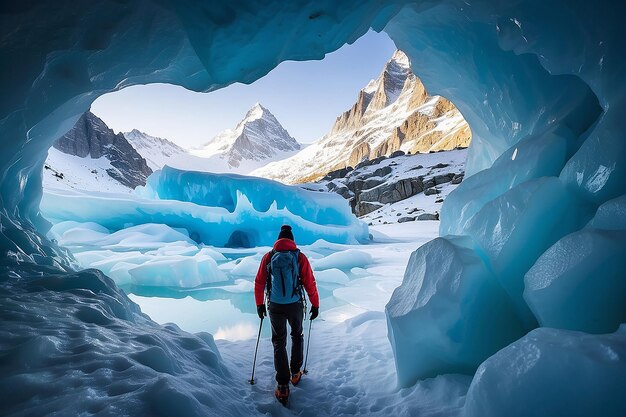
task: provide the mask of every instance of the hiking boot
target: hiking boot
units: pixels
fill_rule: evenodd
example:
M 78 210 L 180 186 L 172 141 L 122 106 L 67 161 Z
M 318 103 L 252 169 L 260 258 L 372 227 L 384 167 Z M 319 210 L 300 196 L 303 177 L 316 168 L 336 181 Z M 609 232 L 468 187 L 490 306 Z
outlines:
M 299 383 L 302 377 L 303 373 L 304 372 L 300 371 L 291 375 L 291 383 L 295 386 Z
M 287 385 L 278 385 L 275 391 L 275 396 L 279 402 L 285 406 L 287 405 L 289 394 L 289 386 Z

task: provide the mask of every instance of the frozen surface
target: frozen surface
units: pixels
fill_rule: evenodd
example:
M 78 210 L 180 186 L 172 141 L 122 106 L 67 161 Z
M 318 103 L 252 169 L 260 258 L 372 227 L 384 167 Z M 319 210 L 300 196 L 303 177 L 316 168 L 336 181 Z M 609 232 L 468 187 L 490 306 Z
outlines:
M 215 174 L 178 170 L 167 167 L 150 175 L 146 187 L 139 187 L 134 195 L 127 195 L 47 189 L 41 204 L 41 210 L 45 217 L 55 223 L 73 221 L 97 223 L 111 231 L 120 231 L 133 225 L 157 223 L 183 230 L 186 235 L 197 242 L 220 247 L 252 247 L 273 244 L 282 224 L 291 224 L 298 244 L 307 244 L 319 239 L 342 243 L 366 242 L 369 238 L 367 225 L 353 216 L 347 202 L 339 196 L 331 193 L 318 193 L 264 179 L 226 174 Z
M 479 244 L 490 260 L 490 264 L 503 287 L 514 302 L 518 315 L 528 330 L 536 327 L 535 318 L 529 310 L 522 297 L 524 289 L 524 274 L 541 254 L 553 244 L 558 238 L 585 225 L 591 214 L 586 205 L 569 192 L 559 179 L 554 177 L 544 177 L 522 183 L 486 204 L 471 220 L 466 229 L 466 233 L 475 237 Z M 540 223 L 541 227 L 532 227 Z
M 411 255 L 402 284 L 394 291 L 386 308 L 390 340 L 394 351 L 399 384 L 403 387 L 413 385 L 417 380 L 448 373 L 463 373 L 471 375 L 481 362 L 501 348 L 524 334 L 523 327 L 516 315 L 513 305 L 496 278 L 476 252 L 468 238 L 443 239 L 438 238 L 422 246 Z
M 626 322 L 626 281 L 623 276 L 626 269 L 626 230 L 617 231 L 588 229 L 565 236 L 544 253 L 526 275 L 524 297 L 542 326 L 583 331 L 594 333 L 606 333 L 614 331 L 622 323 Z
M 300 248 L 310 258 L 323 259 L 328 254 L 356 250 L 370 254 L 371 262 L 367 267 L 343 271 L 335 269 L 315 271 L 321 298 L 321 316 L 312 325 L 311 350 L 308 363 L 309 373 L 298 387 L 292 388 L 290 410 L 283 409 L 271 396 L 275 385 L 269 322 L 265 321 L 260 342 L 256 373 L 257 385 L 247 388 L 246 401 L 256 405 L 259 414 L 319 416 L 363 415 L 382 416 L 397 415 L 460 416 L 471 377 L 464 375 L 447 375 L 419 382 L 413 388 L 397 389 L 393 352 L 386 336 L 387 330 L 384 308 L 394 288 L 399 285 L 409 256 L 415 248 L 436 235 L 437 222 L 415 222 L 400 228 L 395 225 L 375 226 L 372 231 L 382 238 L 361 246 L 337 244 L 320 241 Z M 240 384 L 249 377 L 259 321 L 252 300 L 252 285 L 242 295 L 222 293 L 229 285 L 174 290 L 129 296 L 158 323 L 175 322 L 187 331 L 212 331 L 225 364 L 233 377 L 233 384 Z M 270 248 L 254 248 L 235 254 L 231 249 L 220 249 L 227 258 L 235 257 L 239 266 L 248 259 L 257 267 L 261 255 Z M 253 276 L 235 278 L 235 282 L 251 282 Z M 328 276 L 341 276 L 348 281 L 326 280 Z M 232 263 L 229 259 L 221 267 Z
M 498 417 L 502 416 L 525 417 L 532 415 L 553 416 L 621 416 L 626 414 L 626 364 L 624 360 L 626 353 L 626 327 L 622 326 L 615 333 L 599 335 L 547 328 L 536 329 L 518 341 L 503 349 L 483 363 L 478 370 L 468 392 L 464 416 Z
M 250 403 L 214 401 L 218 398 L 238 398 L 245 394 L 242 387 L 231 383 L 232 376 L 223 363 L 212 336 L 207 333 L 189 334 L 182 331 L 174 324 L 158 325 L 141 313 L 138 306 L 132 302 L 101 272 L 93 270 L 70 274 L 51 274 L 44 267 L 34 268 L 11 276 L 21 284 L 13 285 L 5 279 L 0 282 L 2 324 L 0 334 L 2 354 L 0 386 L 0 414 L 8 415 L 31 415 L 80 415 L 86 413 L 105 416 L 134 415 L 233 415 L 248 415 L 254 410 Z

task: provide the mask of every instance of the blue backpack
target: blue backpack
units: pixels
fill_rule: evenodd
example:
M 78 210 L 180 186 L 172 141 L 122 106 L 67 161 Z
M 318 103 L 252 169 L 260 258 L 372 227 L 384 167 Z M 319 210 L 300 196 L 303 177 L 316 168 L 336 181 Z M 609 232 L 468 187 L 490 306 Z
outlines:
M 272 250 L 270 262 L 267 267 L 268 274 L 267 287 L 268 296 L 270 301 L 279 304 L 288 304 L 297 302 L 302 300 L 301 281 L 300 281 L 298 261 L 300 250 L 288 251 L 278 251 Z

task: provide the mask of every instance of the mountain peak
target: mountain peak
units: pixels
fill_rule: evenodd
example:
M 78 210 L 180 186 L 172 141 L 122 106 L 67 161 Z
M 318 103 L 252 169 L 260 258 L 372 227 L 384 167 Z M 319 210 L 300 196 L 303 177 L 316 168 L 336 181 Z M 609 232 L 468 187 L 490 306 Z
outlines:
M 206 157 L 217 155 L 226 161 L 230 167 L 239 168 L 243 166 L 265 160 L 267 161 L 282 157 L 289 153 L 300 149 L 300 145 L 284 128 L 270 111 L 258 102 L 246 113 L 244 118 L 238 123 L 235 129 L 227 129 L 218 134 L 201 148 L 193 151 L 195 155 Z
M 271 114 L 271 112 L 264 107 L 258 102 L 256 102 L 252 108 L 248 111 L 244 119 L 244 122 L 247 122 L 263 118 L 264 114 L 268 113 Z
M 407 68 L 411 67 L 410 66 L 410 62 L 408 57 L 404 52 L 400 50 L 396 50 L 392 56 L 389 62 L 394 61 L 400 66 Z

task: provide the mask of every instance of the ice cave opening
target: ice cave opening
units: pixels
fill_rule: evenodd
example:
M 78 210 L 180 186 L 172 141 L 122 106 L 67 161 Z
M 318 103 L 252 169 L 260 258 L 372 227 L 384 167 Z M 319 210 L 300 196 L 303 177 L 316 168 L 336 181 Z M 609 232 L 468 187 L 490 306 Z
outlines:
M 0 110 L 1 154 L 0 214 L 2 351 L 0 393 L 2 414 L 34 414 L 243 415 L 282 412 L 263 402 L 242 402 L 250 390 L 233 382 L 233 357 L 206 333 L 189 334 L 172 325 L 161 326 L 150 320 L 106 275 L 96 270 L 76 271 L 75 257 L 45 236 L 50 226 L 40 213 L 42 167 L 51 142 L 69 130 L 99 95 L 134 84 L 163 82 L 207 92 L 237 81 L 252 82 L 286 59 L 317 59 L 370 30 L 385 30 L 410 60 L 428 90 L 452 98 L 473 129 L 465 180 L 444 203 L 438 237 L 411 253 L 402 283 L 392 294 L 384 312 L 397 373 L 399 397 L 354 402 L 359 392 L 337 389 L 341 399 L 325 407 L 328 397 L 310 405 L 325 414 L 385 414 L 389 412 L 474 416 L 529 415 L 623 415 L 626 411 L 626 327 L 624 270 L 626 261 L 624 107 L 624 6 L 606 2 L 477 1 L 389 2 L 241 2 L 73 2 L 7 3 L 0 6 L 2 104 Z M 339 212 L 340 224 L 319 226 L 345 243 L 358 241 L 368 233 Z M 172 215 L 172 208 L 147 204 L 139 209 L 128 205 L 117 222 L 145 215 L 158 220 Z M 189 237 L 175 227 L 148 233 L 173 242 L 165 256 L 177 255 Z M 329 264 L 327 279 L 343 280 L 332 266 L 358 259 L 361 264 L 374 262 L 367 253 L 351 252 Z M 168 183 L 180 181 L 184 173 L 166 169 L 148 193 L 173 192 Z M 84 232 L 118 247 L 130 242 L 89 226 Z M 204 251 L 202 267 L 211 271 L 221 254 Z M 255 202 L 239 198 L 235 209 L 250 212 Z M 89 208 L 105 218 L 107 209 L 93 201 Z M 290 202 L 288 196 L 269 210 L 283 210 Z M 349 321 L 345 332 L 358 331 L 359 321 Z M 223 291 L 237 291 L 246 284 L 237 281 Z M 135 236 L 146 236 L 146 229 L 138 225 Z M 245 333 L 251 329 L 233 328 L 222 331 Z M 162 268 L 142 272 L 154 277 Z M 315 219 L 316 211 L 302 211 Z M 329 201 L 327 210 L 339 210 Z

